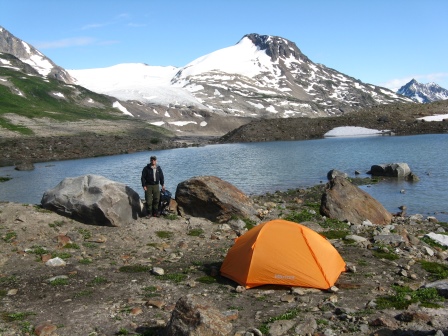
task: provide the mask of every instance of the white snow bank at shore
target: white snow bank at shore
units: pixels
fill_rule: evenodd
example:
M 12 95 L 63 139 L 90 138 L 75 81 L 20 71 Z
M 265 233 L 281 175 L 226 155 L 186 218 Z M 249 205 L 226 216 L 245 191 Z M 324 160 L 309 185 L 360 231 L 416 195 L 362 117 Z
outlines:
M 448 236 L 446 235 L 439 234 L 432 232 L 428 234 L 425 235 L 432 239 L 436 242 L 442 245 L 448 246 Z
M 444 119 L 448 119 L 448 114 L 444 114 L 442 115 L 437 115 L 429 116 L 418 118 L 417 118 L 418 120 L 433 121 L 443 121 Z
M 355 126 L 344 126 L 342 127 L 337 127 L 324 134 L 324 137 L 345 137 L 368 136 L 374 136 L 387 134 L 391 131 L 385 130 L 378 130 L 361 127 Z

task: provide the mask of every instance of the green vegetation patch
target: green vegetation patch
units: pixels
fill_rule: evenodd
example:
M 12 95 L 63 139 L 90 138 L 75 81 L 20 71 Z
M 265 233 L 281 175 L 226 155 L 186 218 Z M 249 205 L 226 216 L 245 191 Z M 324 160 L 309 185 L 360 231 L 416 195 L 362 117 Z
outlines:
M 322 227 L 334 230 L 343 230 L 348 228 L 348 224 L 346 222 L 335 219 L 327 218 L 321 223 L 320 224 Z
M 137 273 L 148 272 L 152 269 L 151 268 L 150 266 L 140 265 L 127 265 L 119 268 L 120 273 L 121 272 L 128 273 Z
M 441 249 L 443 250 L 447 250 L 448 248 L 448 247 L 439 243 L 438 243 L 429 237 L 427 236 L 423 236 L 425 237 L 421 238 L 421 241 L 425 242 L 427 244 L 432 247 L 436 247 Z
M 2 240 L 8 243 L 12 242 L 13 241 L 17 238 L 17 233 L 13 231 L 10 231 L 8 232 L 4 235 L 2 236 Z
M 294 222 L 299 223 L 307 221 L 313 221 L 319 219 L 320 215 L 318 215 L 315 211 L 311 211 L 307 209 L 303 209 L 301 212 L 294 211 L 287 215 L 284 219 L 290 221 Z
M 217 283 L 217 279 L 215 277 L 209 276 L 205 276 L 201 277 L 195 280 L 198 282 L 206 284 L 212 284 Z
M 196 229 L 191 229 L 187 234 L 187 235 L 192 236 L 198 237 L 199 236 L 203 234 L 204 232 L 204 230 L 200 228 L 194 228 Z
M 174 233 L 169 231 L 156 231 L 156 235 L 160 238 L 165 239 L 169 239 L 173 237 Z
M 448 278 L 448 266 L 435 262 L 424 261 L 420 261 L 421 267 L 426 271 L 430 273 L 432 278 L 435 280 L 439 280 L 443 279 Z
M 436 292 L 438 291 L 434 288 L 424 288 L 418 289 L 414 291 L 408 287 L 392 286 L 396 294 L 377 298 L 376 301 L 378 309 L 382 309 L 393 308 L 403 310 L 401 309 L 406 309 L 412 304 L 416 303 L 420 303 L 420 306 L 433 308 L 442 307 L 436 302 L 442 303 L 445 299 Z
M 289 310 L 282 314 L 274 317 L 272 317 L 265 321 L 260 328 L 260 330 L 263 334 L 264 335 L 268 335 L 269 331 L 268 324 L 281 320 L 291 320 L 298 316 L 300 314 L 301 310 L 298 308 L 294 308 L 290 310 Z
M 345 230 L 328 230 L 330 231 L 321 232 L 320 234 L 328 239 L 344 239 L 349 233 L 349 231 Z
M 27 317 L 32 315 L 36 315 L 35 313 L 29 312 L 21 312 L 11 313 L 3 312 L 2 315 L 2 320 L 6 322 L 22 321 L 26 319 Z
M 183 281 L 187 278 L 187 276 L 186 274 L 178 273 L 173 273 L 175 274 L 170 274 L 158 275 L 157 278 L 163 280 L 167 280 L 172 281 L 176 283 L 179 283 Z
M 57 278 L 50 282 L 50 285 L 55 286 L 61 286 L 68 285 L 69 283 L 69 279 L 65 278 Z
M 0 176 L 0 182 L 4 182 L 8 181 L 12 179 L 11 177 L 6 177 Z
M 396 253 L 391 251 L 386 247 L 385 246 L 379 245 L 375 251 L 373 253 L 374 256 L 380 259 L 382 259 L 391 260 L 391 261 L 399 259 L 399 257 Z

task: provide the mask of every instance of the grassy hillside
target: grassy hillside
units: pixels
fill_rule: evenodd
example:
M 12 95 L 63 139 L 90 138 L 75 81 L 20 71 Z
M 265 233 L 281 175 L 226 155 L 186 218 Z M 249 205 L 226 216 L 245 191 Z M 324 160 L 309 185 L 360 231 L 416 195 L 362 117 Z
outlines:
M 68 85 L 53 79 L 46 79 L 37 75 L 32 75 L 10 68 L 0 67 L 0 126 L 22 134 L 33 134 L 30 129 L 13 123 L 4 115 L 9 114 L 15 114 L 29 118 L 49 118 L 58 121 L 76 121 L 86 119 L 95 119 L 112 120 L 129 119 L 118 110 L 112 107 L 113 100 L 109 97 L 92 92 L 82 87 L 74 85 Z

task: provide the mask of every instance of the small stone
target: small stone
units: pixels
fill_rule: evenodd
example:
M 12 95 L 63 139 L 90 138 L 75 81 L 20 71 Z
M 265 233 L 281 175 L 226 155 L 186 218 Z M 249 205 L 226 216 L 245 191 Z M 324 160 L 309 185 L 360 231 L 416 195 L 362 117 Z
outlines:
M 157 267 L 153 267 L 152 272 L 155 275 L 164 275 L 165 273 L 163 268 Z

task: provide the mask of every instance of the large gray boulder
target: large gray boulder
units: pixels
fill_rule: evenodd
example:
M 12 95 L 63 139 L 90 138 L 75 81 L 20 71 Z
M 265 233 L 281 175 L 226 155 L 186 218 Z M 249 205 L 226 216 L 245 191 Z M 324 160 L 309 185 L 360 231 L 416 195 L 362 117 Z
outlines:
M 201 297 L 193 294 L 189 294 L 179 299 L 172 313 L 171 318 L 166 328 L 165 336 L 221 336 L 230 335 L 232 330 L 232 324 L 226 320 L 225 316 L 221 313 L 212 305 Z
M 94 175 L 85 175 L 80 177 L 66 178 L 62 181 L 54 188 L 46 191 L 43 196 L 41 202 L 41 206 L 46 209 L 51 210 L 61 215 L 66 216 L 87 224 L 106 226 L 121 226 L 129 223 L 143 215 L 143 205 L 137 192 L 124 184 L 112 181 L 102 176 Z
M 375 224 L 391 224 L 392 214 L 385 209 L 381 204 L 367 193 L 359 188 L 343 177 L 337 176 L 326 184 L 326 189 L 322 197 L 320 210 L 321 214 L 333 219 L 337 219 L 341 221 L 348 221 L 354 224 L 362 224 L 363 221 L 368 220 Z
M 370 171 L 367 173 L 369 173 L 373 176 L 387 176 L 392 177 L 405 178 L 409 175 L 411 174 L 411 170 L 407 163 L 387 163 L 389 164 L 372 165 Z
M 231 184 L 215 176 L 202 176 L 189 179 L 178 184 L 175 196 L 180 212 L 186 214 L 196 217 L 206 218 L 212 221 L 221 223 L 226 222 L 235 217 L 246 218 L 253 218 L 255 214 L 255 210 L 253 207 L 253 203 L 248 196 Z

